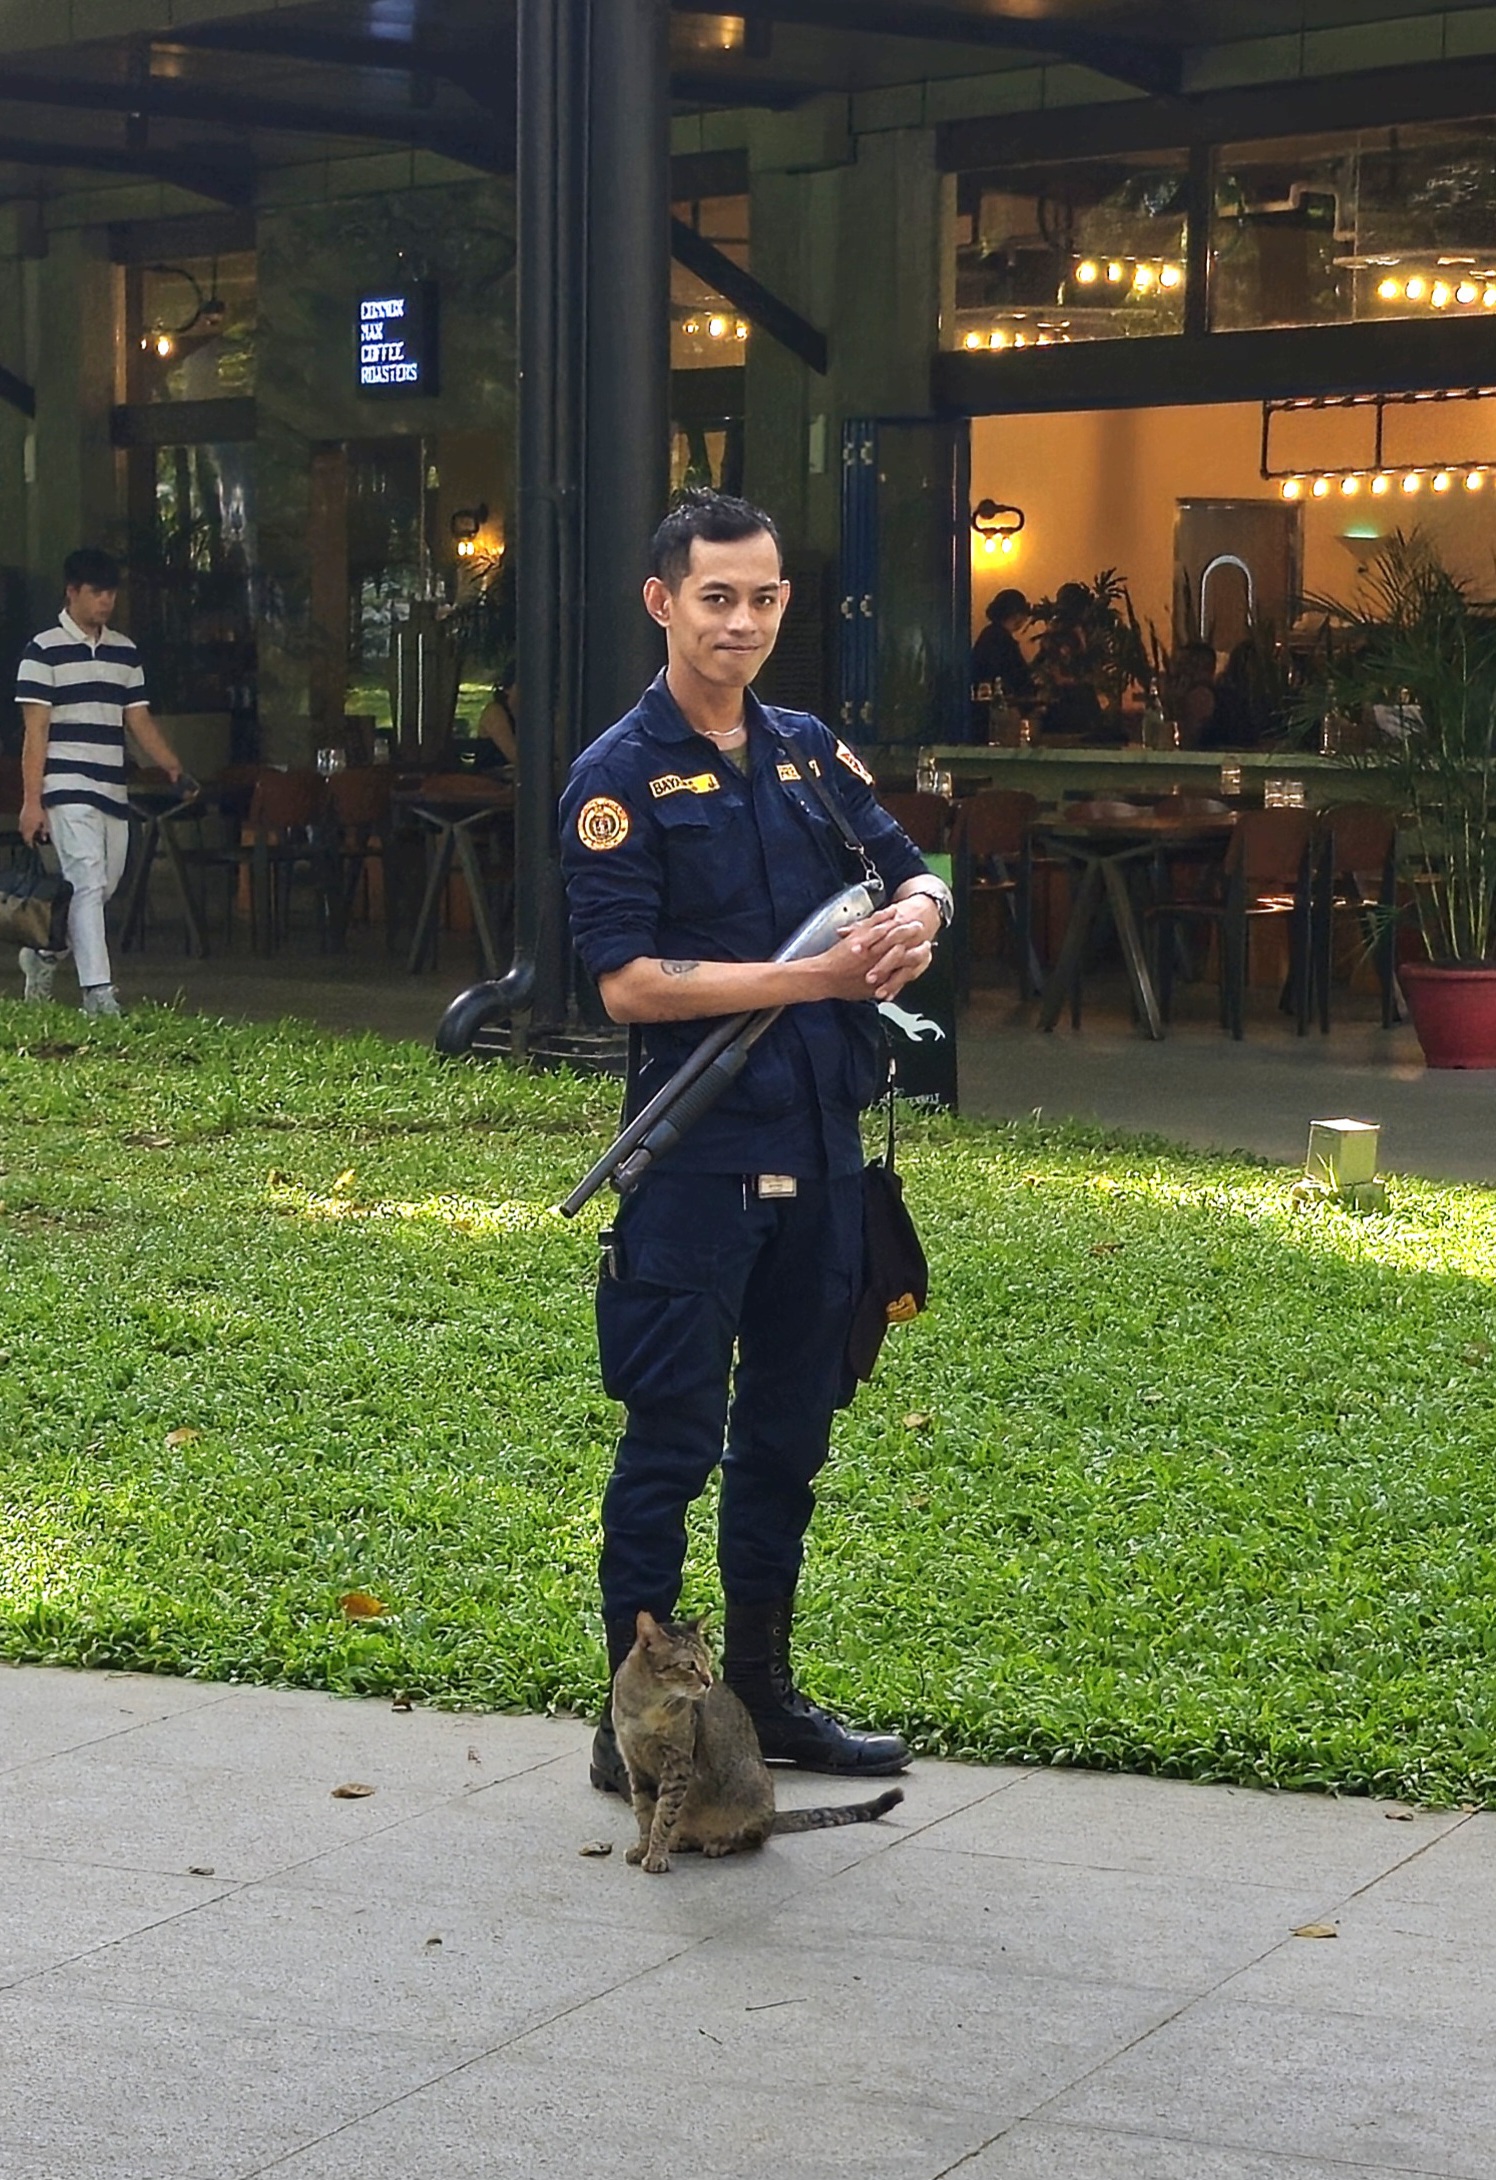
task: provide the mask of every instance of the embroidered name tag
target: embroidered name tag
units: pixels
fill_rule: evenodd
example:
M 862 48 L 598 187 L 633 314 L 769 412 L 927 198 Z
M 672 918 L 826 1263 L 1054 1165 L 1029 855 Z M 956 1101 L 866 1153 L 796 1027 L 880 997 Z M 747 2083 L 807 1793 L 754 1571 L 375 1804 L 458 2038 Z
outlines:
M 836 747 L 836 754 L 839 760 L 861 780 L 871 788 L 874 784 L 873 777 L 854 752 L 843 742 L 838 740 Z
M 713 772 L 704 772 L 696 775 L 685 776 L 675 773 L 660 776 L 650 781 L 650 793 L 657 800 L 671 794 L 685 792 L 701 795 L 719 791 L 722 780 Z

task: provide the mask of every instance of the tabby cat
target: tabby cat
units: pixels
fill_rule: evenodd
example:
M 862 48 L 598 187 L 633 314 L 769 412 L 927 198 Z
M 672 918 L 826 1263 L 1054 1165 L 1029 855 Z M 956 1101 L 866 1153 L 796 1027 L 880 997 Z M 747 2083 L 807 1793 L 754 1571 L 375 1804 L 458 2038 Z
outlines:
M 904 1800 L 901 1788 L 889 1788 L 870 1801 L 776 1813 L 771 1775 L 761 1753 L 750 1715 L 734 1692 L 714 1679 L 700 1621 L 660 1623 L 648 1612 L 637 1614 L 637 1640 L 615 1675 L 611 1714 L 628 1771 L 640 1836 L 625 1858 L 652 1875 L 668 1872 L 671 1847 L 717 1857 L 761 1846 L 769 1837 L 876 1819 Z

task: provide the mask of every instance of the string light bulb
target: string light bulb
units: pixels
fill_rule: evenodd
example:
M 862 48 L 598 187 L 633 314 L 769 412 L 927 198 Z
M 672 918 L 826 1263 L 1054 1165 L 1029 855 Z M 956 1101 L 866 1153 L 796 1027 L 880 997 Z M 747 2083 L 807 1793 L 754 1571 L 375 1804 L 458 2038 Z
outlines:
M 735 338 L 742 343 L 748 339 L 750 327 L 745 320 L 737 320 L 734 329 Z
M 1371 493 L 1376 496 L 1384 496 L 1390 491 L 1392 480 L 1386 473 L 1378 473 L 1371 481 Z
M 1312 487 L 1312 493 L 1315 498 L 1323 498 L 1327 496 L 1330 490 L 1331 482 L 1330 478 L 1324 474 L 1315 478 Z
M 1108 264 L 1107 271 L 1107 278 L 1109 283 L 1116 284 L 1121 283 L 1124 277 L 1124 267 L 1119 261 L 1113 261 Z
M 1406 474 L 1402 480 L 1402 489 L 1404 493 L 1411 496 L 1419 492 L 1422 486 L 1422 478 L 1420 472 L 1414 471 Z
M 1396 279 L 1387 276 L 1379 283 L 1376 292 L 1379 299 L 1384 302 L 1393 302 L 1401 299 L 1403 291 Z
M 1409 301 L 1421 301 L 1427 290 L 1427 285 L 1421 276 L 1415 276 L 1407 281 L 1404 288 L 1404 296 Z
M 174 352 L 174 343 L 170 335 L 163 332 L 157 336 L 154 345 L 156 353 L 162 360 L 169 359 Z
M 1476 302 L 1479 291 L 1473 282 L 1467 280 L 1459 283 L 1455 290 L 1455 297 L 1457 302 L 1463 305 L 1468 305 Z
M 1153 267 L 1144 263 L 1139 263 L 1134 270 L 1133 285 L 1138 292 L 1146 292 L 1152 288 L 1157 277 Z
M 969 350 L 979 349 L 983 344 L 981 335 L 976 332 L 968 332 L 964 339 L 964 346 Z
M 1436 281 L 1429 293 L 1429 300 L 1432 307 L 1439 309 L 1446 307 L 1451 298 L 1451 291 L 1447 283 L 1440 281 Z
M 1496 308 L 1496 284 L 1491 284 L 1484 289 L 1481 299 L 1483 307 L 1487 309 Z
M 1486 473 L 1483 469 L 1477 468 L 1467 472 L 1464 479 L 1466 490 L 1474 492 L 1484 487 Z
M 1434 492 L 1445 493 L 1449 491 L 1453 481 L 1449 472 L 1441 471 L 1434 476 L 1432 482 Z
M 1344 497 L 1353 497 L 1359 493 L 1361 482 L 1359 477 L 1353 474 L 1344 476 L 1340 483 L 1340 491 Z
M 1079 263 L 1076 270 L 1077 282 L 1084 285 L 1094 284 L 1100 276 L 1100 267 L 1094 260 L 1084 260 Z
M 1008 337 L 1001 329 L 995 329 L 989 337 L 988 346 L 991 350 L 999 351 L 1006 347 Z
M 1177 265 L 1170 263 L 1163 265 L 1159 273 L 1159 284 L 1166 289 L 1174 289 L 1180 285 L 1183 277 L 1181 268 Z
M 1281 495 L 1285 501 L 1297 501 L 1303 496 L 1303 480 L 1298 477 L 1289 477 L 1283 481 L 1281 488 Z

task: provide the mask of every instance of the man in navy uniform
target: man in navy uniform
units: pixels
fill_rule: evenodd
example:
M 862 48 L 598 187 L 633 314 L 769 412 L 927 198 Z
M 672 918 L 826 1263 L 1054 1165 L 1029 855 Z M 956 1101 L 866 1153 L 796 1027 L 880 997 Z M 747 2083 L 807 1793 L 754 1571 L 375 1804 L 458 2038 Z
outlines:
M 910 1751 L 897 1734 L 852 1731 L 798 1692 L 790 1664 L 791 1615 L 817 1473 L 827 1459 L 833 1412 L 847 1395 L 843 1360 L 862 1256 L 860 1111 L 879 1095 L 885 1076 L 876 1006 L 924 972 L 950 909 L 950 892 L 876 800 L 866 768 L 818 719 L 760 705 L 749 686 L 773 649 L 789 594 L 773 521 L 740 499 L 687 493 L 655 534 L 644 606 L 666 634 L 667 665 L 636 706 L 577 759 L 561 804 L 561 849 L 575 943 L 611 1018 L 643 1029 L 636 1110 L 669 1078 L 715 1017 L 782 1006 L 733 1086 L 622 1202 L 598 1289 L 596 1321 L 604 1386 L 627 1410 L 604 1503 L 600 1576 L 610 1669 L 629 1651 L 639 1609 L 668 1618 L 681 1590 L 687 1507 L 722 1464 L 717 1553 L 726 1606 L 723 1674 L 752 1712 L 765 1756 L 820 1771 L 883 1775 L 903 1769 Z M 887 904 L 819 957 L 779 964 L 772 957 L 809 914 L 861 873 L 806 773 L 836 798 L 884 880 Z M 593 1785 L 626 1793 L 626 1773 L 606 1714 L 593 1749 Z

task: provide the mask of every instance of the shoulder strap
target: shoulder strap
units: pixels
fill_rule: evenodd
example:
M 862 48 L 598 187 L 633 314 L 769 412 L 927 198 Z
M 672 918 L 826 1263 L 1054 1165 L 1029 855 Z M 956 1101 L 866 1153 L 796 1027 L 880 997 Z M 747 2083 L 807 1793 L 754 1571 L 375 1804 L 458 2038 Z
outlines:
M 891 1173 L 895 1171 L 895 1110 L 896 1064 L 890 1052 L 886 1091 L 886 1131 L 884 1152 L 882 1162 L 886 1170 Z
M 884 883 L 869 852 L 840 802 L 831 792 L 819 775 L 808 768 L 789 739 L 777 732 L 775 738 L 779 753 L 824 807 L 848 848 L 859 860 L 871 891 L 875 886 L 881 897 Z

